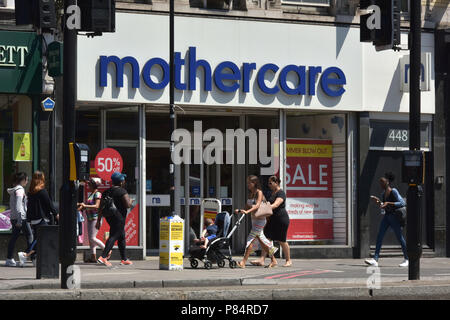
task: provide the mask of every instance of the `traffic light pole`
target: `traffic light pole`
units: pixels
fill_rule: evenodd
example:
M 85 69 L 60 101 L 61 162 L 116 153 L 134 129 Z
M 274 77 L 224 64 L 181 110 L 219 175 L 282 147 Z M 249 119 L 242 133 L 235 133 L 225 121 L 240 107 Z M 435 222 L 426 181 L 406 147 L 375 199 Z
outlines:
M 77 221 L 76 212 L 76 205 L 77 201 L 76 197 L 77 191 L 75 182 L 69 180 L 70 176 L 70 162 L 69 143 L 75 141 L 75 114 L 76 92 L 76 75 L 77 45 L 77 30 L 68 28 L 64 23 L 64 37 L 63 68 L 64 72 L 63 79 L 63 185 L 61 189 L 60 214 L 59 226 L 61 275 L 61 288 L 66 289 L 73 288 L 73 274 L 76 269 L 72 267 L 76 259 L 76 225 Z M 67 7 L 76 4 L 76 0 L 64 0 L 64 12 L 67 12 Z
M 170 204 L 171 208 L 170 213 L 171 217 L 176 215 L 175 208 L 175 166 L 172 159 L 172 154 L 174 150 L 174 142 L 172 137 L 175 127 L 174 97 L 174 81 L 175 77 L 174 62 L 174 0 L 170 0 L 169 7 L 169 34 L 170 42 L 169 46 L 170 56 L 170 96 L 169 100 L 170 106 L 170 117 L 169 130 L 171 135 L 170 140 L 170 151 L 171 157 L 169 171 L 170 193 Z
M 410 7 L 411 11 L 410 18 L 410 39 L 412 43 L 410 43 L 410 112 L 409 125 L 410 141 L 409 150 L 420 150 L 420 121 L 421 100 L 420 83 L 421 61 L 421 0 L 410 0 Z M 409 280 L 420 280 L 420 258 L 422 254 L 421 234 L 420 197 L 419 186 L 410 184 L 407 193 L 407 206 L 408 210 L 407 223 L 407 247 L 409 262 L 409 269 L 408 276 Z

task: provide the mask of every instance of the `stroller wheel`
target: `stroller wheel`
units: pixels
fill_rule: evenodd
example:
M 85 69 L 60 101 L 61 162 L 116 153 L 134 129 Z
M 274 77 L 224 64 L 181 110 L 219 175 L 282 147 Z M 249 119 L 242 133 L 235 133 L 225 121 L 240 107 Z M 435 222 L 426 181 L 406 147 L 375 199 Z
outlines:
M 209 261 L 205 261 L 204 264 L 205 269 L 211 269 L 212 267 L 212 263 Z
M 219 260 L 217 263 L 218 267 L 221 268 L 225 267 L 225 261 L 223 260 Z
M 229 267 L 232 268 L 236 268 L 237 266 L 237 262 L 233 260 L 229 262 Z
M 192 268 L 197 268 L 198 266 L 198 261 L 195 259 L 191 259 L 190 262 Z

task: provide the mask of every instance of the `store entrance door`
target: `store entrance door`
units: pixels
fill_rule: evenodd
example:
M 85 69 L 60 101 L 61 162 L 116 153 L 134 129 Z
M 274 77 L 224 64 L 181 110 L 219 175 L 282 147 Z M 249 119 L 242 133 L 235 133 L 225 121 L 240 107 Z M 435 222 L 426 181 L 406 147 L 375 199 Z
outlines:
M 185 233 L 185 245 L 188 247 L 194 238 L 199 238 L 201 234 L 200 226 L 201 210 L 201 205 L 203 200 L 209 198 L 217 199 L 221 201 L 221 210 L 232 213 L 233 199 L 233 165 L 217 164 L 208 165 L 204 164 L 187 164 L 181 166 L 181 173 L 180 200 L 182 216 L 185 220 L 186 224 Z

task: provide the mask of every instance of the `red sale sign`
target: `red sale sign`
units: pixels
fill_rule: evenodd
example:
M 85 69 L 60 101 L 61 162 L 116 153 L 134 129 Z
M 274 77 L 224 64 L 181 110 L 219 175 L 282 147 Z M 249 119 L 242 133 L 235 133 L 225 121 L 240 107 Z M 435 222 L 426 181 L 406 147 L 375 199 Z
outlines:
M 123 161 L 121 156 L 119 152 L 114 149 L 110 148 L 105 148 L 100 151 L 97 155 L 95 159 L 95 168 L 98 176 L 102 179 L 106 181 L 111 181 L 111 175 L 115 172 L 122 172 L 123 166 Z
M 292 241 L 308 241 L 329 240 L 333 239 L 333 206 L 332 173 L 332 140 L 287 139 L 286 154 L 286 197 L 286 209 L 290 218 L 290 223 L 287 238 Z

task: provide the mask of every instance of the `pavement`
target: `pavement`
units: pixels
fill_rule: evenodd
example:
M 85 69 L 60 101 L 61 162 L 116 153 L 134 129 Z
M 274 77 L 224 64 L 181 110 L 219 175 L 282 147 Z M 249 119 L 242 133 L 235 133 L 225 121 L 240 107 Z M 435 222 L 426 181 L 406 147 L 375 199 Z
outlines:
M 279 266 L 275 268 L 268 268 L 253 266 L 248 263 L 245 269 L 229 267 L 228 262 L 223 269 L 214 264 L 212 269 L 206 270 L 201 261 L 197 269 L 191 267 L 188 259 L 184 259 L 184 269 L 177 271 L 159 270 L 159 257 L 147 257 L 146 261 L 134 261 L 133 266 L 121 266 L 118 261 L 111 261 L 114 267 L 110 268 L 101 265 L 85 263 L 76 263 L 78 286 L 71 290 L 60 289 L 60 279 L 36 279 L 36 268 L 29 262 L 23 267 L 4 267 L 4 261 L 0 261 L 0 300 L 30 299 L 37 300 L 67 299 L 71 300 L 114 299 L 183 300 L 256 300 L 325 299 L 450 299 L 450 258 L 421 258 L 420 280 L 408 281 L 408 268 L 399 267 L 402 258 L 381 258 L 379 268 L 368 268 L 364 263 L 364 259 L 294 259 L 292 267 L 281 267 L 285 260 L 279 259 Z M 241 256 L 234 259 L 240 262 Z

